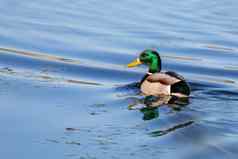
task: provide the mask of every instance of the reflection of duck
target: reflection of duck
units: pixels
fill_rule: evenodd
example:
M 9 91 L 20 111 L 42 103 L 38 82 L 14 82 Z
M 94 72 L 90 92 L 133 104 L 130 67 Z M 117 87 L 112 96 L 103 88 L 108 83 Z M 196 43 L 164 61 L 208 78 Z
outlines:
M 143 51 L 138 58 L 129 64 L 128 63 L 128 67 L 134 67 L 140 64 L 145 64 L 149 66 L 149 70 L 140 83 L 140 89 L 143 94 L 147 96 L 151 95 L 154 96 L 163 96 L 163 95 L 167 96 L 176 97 L 174 98 L 188 97 L 190 93 L 190 89 L 188 84 L 183 77 L 174 72 L 160 72 L 161 70 L 161 60 L 159 55 L 157 51 L 148 49 L 148 50 Z
M 170 96 L 163 96 L 159 97 L 155 96 L 147 96 L 145 97 L 140 99 L 135 97 L 128 98 L 131 102 L 128 107 L 128 109 L 142 109 L 147 107 L 148 108 L 156 108 L 165 104 L 169 106 L 170 107 L 175 110 L 179 110 L 184 107 L 188 105 L 189 103 L 189 99 L 187 98 L 170 98 Z
M 179 111 L 189 103 L 188 98 L 170 98 L 170 96 L 160 96 L 162 97 L 155 96 L 146 96 L 146 97 L 141 99 L 137 98 L 131 98 L 129 99 L 133 102 L 128 106 L 128 109 L 132 110 L 133 109 L 139 109 L 143 114 L 143 120 L 150 120 L 159 117 L 159 112 L 158 107 L 164 105 L 162 104 L 166 104 L 175 111 Z

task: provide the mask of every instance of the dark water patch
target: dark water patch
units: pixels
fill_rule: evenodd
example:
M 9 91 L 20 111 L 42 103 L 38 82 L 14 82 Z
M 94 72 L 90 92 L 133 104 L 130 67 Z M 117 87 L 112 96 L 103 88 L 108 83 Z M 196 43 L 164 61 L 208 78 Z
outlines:
M 81 145 L 80 142 L 72 141 L 65 141 L 65 144 L 72 145 L 77 145 L 77 146 Z
M 62 142 L 58 140 L 52 139 L 46 139 L 47 142 L 58 144 L 62 144 L 63 143 L 67 145 L 77 145 L 77 146 L 81 145 L 80 142 L 76 141 L 66 141 Z
M 180 124 L 177 125 L 167 129 L 163 130 L 155 130 L 149 134 L 153 137 L 157 137 L 162 136 L 177 130 L 178 129 L 184 128 L 194 123 L 194 121 L 188 121 L 188 122 Z
M 65 130 L 71 132 L 72 130 L 72 132 L 76 131 L 80 131 L 80 129 L 79 128 L 75 128 L 67 127 L 69 128 L 65 128 Z

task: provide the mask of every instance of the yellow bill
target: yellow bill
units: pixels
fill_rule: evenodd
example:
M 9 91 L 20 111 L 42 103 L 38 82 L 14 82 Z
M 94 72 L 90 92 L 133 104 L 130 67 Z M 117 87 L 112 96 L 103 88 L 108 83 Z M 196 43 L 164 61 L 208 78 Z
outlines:
M 137 59 L 133 61 L 127 65 L 129 68 L 132 67 L 134 67 L 138 65 L 142 64 L 142 63 L 138 57 Z

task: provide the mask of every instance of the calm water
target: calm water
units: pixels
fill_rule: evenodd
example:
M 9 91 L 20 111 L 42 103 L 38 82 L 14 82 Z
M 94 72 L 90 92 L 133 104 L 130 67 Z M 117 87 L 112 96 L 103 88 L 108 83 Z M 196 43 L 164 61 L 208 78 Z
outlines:
M 237 158 L 238 152 L 238 47 L 238 0 L 219 1 L 189 0 L 180 1 L 170 0 L 166 1 L 158 0 L 145 1 L 133 0 L 112 1 L 108 0 L 101 1 L 95 0 L 84 1 L 80 0 L 43 0 L 39 1 L 21 0 L 0 0 L 0 90 L 0 123 L 1 127 L 0 136 L 0 153 L 2 158 L 13 159 L 43 159 L 117 159 L 121 158 L 132 159 L 142 159 L 146 157 L 152 159 L 165 158 L 198 159 L 203 158 L 230 159 Z M 163 70 L 173 70 L 183 75 L 191 85 L 193 91 L 188 105 L 177 112 L 166 105 L 154 110 L 129 110 L 128 106 L 142 98 L 134 84 L 140 80 L 146 71 L 145 67 L 134 69 L 127 69 L 125 65 L 146 48 L 157 48 L 161 54 Z

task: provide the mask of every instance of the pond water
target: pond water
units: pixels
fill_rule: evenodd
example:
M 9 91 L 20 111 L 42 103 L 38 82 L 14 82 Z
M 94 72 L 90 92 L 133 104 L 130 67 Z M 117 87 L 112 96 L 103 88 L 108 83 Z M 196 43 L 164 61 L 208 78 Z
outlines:
M 21 158 L 28 159 L 33 158 L 38 159 L 107 159 L 132 158 L 141 159 L 147 157 L 151 159 L 166 158 L 214 158 L 218 159 L 231 158 L 236 158 L 238 154 L 238 69 L 238 18 L 237 14 L 238 0 L 218 1 L 192 0 L 177 1 L 173 0 L 164 1 L 160 0 L 143 1 L 135 0 L 109 1 L 91 0 L 87 1 L 77 0 L 43 0 L 39 1 L 21 0 L 0 0 L 0 90 L 0 121 L 1 129 L 0 133 L 1 147 L 0 153 L 3 158 L 14 159 Z M 142 66 L 135 69 L 128 69 L 125 65 L 140 54 L 145 48 L 155 48 L 160 52 L 163 70 L 171 70 L 183 75 L 190 84 L 192 91 L 189 104 L 177 111 L 166 105 L 153 110 L 130 110 L 129 106 L 144 97 L 139 95 L 135 83 L 141 80 L 148 68 Z

